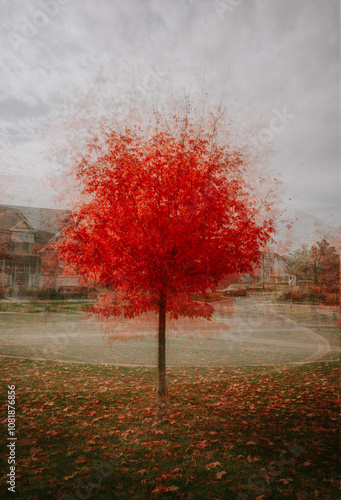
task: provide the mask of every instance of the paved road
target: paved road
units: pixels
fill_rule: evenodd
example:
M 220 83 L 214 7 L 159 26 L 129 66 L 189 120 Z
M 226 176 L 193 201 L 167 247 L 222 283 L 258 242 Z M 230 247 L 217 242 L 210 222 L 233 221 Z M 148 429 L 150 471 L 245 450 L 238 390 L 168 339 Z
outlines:
M 176 321 L 168 321 L 167 336 L 167 366 L 224 366 L 299 363 L 325 358 L 337 360 L 339 351 L 337 322 L 338 318 L 335 314 L 323 314 L 308 306 L 288 308 L 260 302 L 252 298 L 245 299 L 228 299 L 214 304 L 215 310 L 212 321 L 183 318 Z M 108 326 L 113 336 L 123 342 L 113 342 L 111 347 L 106 344 L 111 334 L 105 336 L 101 327 L 95 319 L 79 313 L 0 313 L 0 355 L 78 362 L 104 363 L 118 365 L 156 365 L 157 349 L 155 335 L 157 328 L 157 318 L 149 315 L 132 320 L 113 320 Z M 130 342 L 124 342 L 128 337 Z

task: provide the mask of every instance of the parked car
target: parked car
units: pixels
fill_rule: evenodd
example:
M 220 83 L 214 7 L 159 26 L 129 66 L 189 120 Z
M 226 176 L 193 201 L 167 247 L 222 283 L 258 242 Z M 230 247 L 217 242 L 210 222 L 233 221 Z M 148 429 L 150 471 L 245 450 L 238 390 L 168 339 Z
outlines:
M 222 291 L 223 295 L 227 296 L 231 296 L 238 297 L 245 296 L 247 295 L 247 291 L 245 287 L 243 285 L 237 284 L 232 284 L 223 290 Z

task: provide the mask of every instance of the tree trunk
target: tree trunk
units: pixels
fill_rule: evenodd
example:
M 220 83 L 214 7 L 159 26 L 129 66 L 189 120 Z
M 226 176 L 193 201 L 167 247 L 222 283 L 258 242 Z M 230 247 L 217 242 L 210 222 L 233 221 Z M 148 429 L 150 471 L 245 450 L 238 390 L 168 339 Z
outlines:
M 165 338 L 166 328 L 166 298 L 163 292 L 160 296 L 159 309 L 159 319 L 158 342 L 158 382 L 157 393 L 159 397 L 164 397 L 166 394 L 166 342 Z

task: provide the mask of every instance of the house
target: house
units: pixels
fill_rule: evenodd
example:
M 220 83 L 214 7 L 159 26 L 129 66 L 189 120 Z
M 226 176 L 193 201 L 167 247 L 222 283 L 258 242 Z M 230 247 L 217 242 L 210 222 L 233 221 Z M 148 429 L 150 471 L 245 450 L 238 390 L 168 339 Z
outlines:
M 4 205 L 0 205 L 0 284 L 11 287 L 16 291 L 30 287 L 41 287 L 42 283 L 41 268 L 40 270 L 41 261 L 39 250 L 47 244 L 54 236 L 68 213 L 67 211 L 62 210 L 16 206 Z
M 63 270 L 63 263 L 54 258 L 51 244 L 59 237 L 58 232 L 62 223 L 70 212 L 62 210 L 16 206 L 0 205 L 0 286 L 13 287 L 16 292 L 32 287 L 39 288 L 53 288 L 57 290 L 68 291 L 81 287 L 81 282 L 78 276 L 67 275 Z M 260 265 L 251 280 L 272 283 L 287 282 L 286 259 L 279 255 L 263 251 Z M 251 277 L 244 277 L 244 281 L 250 281 Z M 49 265 L 44 265 L 49 261 Z
M 288 283 L 288 274 L 286 264 L 286 258 L 278 254 L 264 251 L 262 252 L 260 265 L 258 267 L 255 271 L 254 275 L 254 279 L 261 282 L 272 283 Z
M 66 268 L 65 264 L 58 256 L 54 248 L 54 244 L 60 240 L 60 233 L 58 230 L 55 235 L 50 239 L 46 245 L 42 246 L 39 250 L 39 254 L 41 265 L 41 287 L 45 289 L 55 289 L 56 291 L 66 293 L 75 291 L 83 288 L 83 281 L 80 276 L 76 274 L 69 269 Z

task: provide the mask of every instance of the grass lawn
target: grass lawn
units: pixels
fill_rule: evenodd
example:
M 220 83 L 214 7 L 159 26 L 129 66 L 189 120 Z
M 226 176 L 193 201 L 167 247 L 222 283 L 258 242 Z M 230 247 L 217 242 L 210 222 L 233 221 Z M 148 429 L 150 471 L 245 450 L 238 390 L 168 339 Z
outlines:
M 68 300 L 40 301 L 21 301 L 15 302 L 4 300 L 0 300 L 0 312 L 9 312 L 32 313 L 55 312 L 73 312 L 84 311 L 91 307 L 93 303 L 92 301 L 80 300 Z
M 95 499 L 149 499 L 154 498 L 213 499 L 327 499 L 339 499 L 339 414 L 338 397 L 339 367 L 337 363 L 316 363 L 286 367 L 198 368 L 172 368 L 168 370 L 168 397 L 166 407 L 157 409 L 155 397 L 155 370 L 148 368 L 134 368 L 1 358 L 2 452 L 2 471 L 0 497 L 11 498 L 6 482 L 8 450 L 5 445 L 7 436 L 7 385 L 16 384 L 16 498 L 25 500 L 90 498 Z

